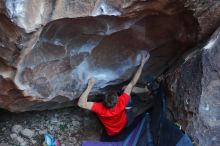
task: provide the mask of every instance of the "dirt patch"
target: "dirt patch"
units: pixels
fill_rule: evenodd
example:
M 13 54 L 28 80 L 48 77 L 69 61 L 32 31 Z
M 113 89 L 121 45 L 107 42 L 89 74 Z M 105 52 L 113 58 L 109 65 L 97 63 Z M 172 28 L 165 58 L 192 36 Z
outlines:
M 22 135 L 21 132 L 16 135 L 24 140 L 24 145 L 38 146 L 42 146 L 44 139 L 43 134 L 46 132 L 52 134 L 56 131 L 56 136 L 59 140 L 63 146 L 76 146 L 81 145 L 82 140 L 99 140 L 102 129 L 101 125 L 98 120 L 96 116 L 92 113 L 88 111 L 74 107 L 76 108 L 69 108 L 39 112 L 12 113 L 1 111 L 0 116 L 0 143 L 6 143 L 10 145 L 15 146 L 22 145 L 17 140 L 12 137 L 16 134 L 12 130 L 13 125 L 21 125 L 23 129 L 29 129 L 34 132 L 34 136 L 32 138 L 28 138 Z

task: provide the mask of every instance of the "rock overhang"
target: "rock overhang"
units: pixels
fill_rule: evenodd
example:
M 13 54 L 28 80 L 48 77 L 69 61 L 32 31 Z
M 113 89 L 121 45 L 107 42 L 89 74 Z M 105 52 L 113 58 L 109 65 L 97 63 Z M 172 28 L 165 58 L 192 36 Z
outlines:
M 58 107 L 62 107 L 60 103 L 65 103 L 77 98 L 85 87 L 87 81 L 90 76 L 95 76 L 98 80 L 92 92 L 93 95 L 100 93 L 106 92 L 105 87 L 118 84 L 128 80 L 139 65 L 141 52 L 149 53 L 150 57 L 144 70 L 144 75 L 152 75 L 156 76 L 162 72 L 185 51 L 196 43 L 198 30 L 198 25 L 197 20 L 193 17 L 192 12 L 183 7 L 174 5 L 173 9 L 167 4 L 166 10 L 163 3 L 157 2 L 152 2 L 145 5 L 145 7 L 138 5 L 141 11 L 132 13 L 129 9 L 124 13 L 119 16 L 96 16 L 94 17 L 88 16 L 76 18 L 64 18 L 47 21 L 48 23 L 34 33 L 28 35 L 24 32 L 22 32 L 26 38 L 21 43 L 23 47 L 18 58 L 18 62 L 15 66 L 16 70 L 14 71 L 15 77 L 10 79 L 15 83 L 14 88 L 19 91 L 19 102 L 11 103 L 10 108 L 3 106 L 2 107 L 10 110 L 19 103 L 23 105 L 23 101 L 27 106 L 19 111 L 42 109 L 50 109 Z M 14 108 L 14 111 L 16 111 L 23 106 L 18 105 L 18 109 Z M 4 96 L 8 96 L 6 92 Z

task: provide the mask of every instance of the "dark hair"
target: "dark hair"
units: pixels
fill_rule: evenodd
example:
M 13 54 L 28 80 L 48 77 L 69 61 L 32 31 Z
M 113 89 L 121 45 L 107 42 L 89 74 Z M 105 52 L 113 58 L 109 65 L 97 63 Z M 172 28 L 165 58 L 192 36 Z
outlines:
M 118 97 L 117 92 L 111 92 L 109 93 L 108 93 L 104 96 L 103 103 L 107 108 L 114 108 L 118 100 Z
M 145 76 L 145 82 L 147 83 L 145 83 L 150 91 L 154 91 L 158 89 L 159 89 L 160 85 L 159 84 L 155 78 L 151 76 L 147 76 L 146 78 Z

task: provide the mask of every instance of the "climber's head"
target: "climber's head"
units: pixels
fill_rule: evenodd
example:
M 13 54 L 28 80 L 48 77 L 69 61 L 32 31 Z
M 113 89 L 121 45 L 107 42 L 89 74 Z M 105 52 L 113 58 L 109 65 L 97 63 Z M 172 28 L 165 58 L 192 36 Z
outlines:
M 107 93 L 104 97 L 103 101 L 104 105 L 108 108 L 114 108 L 117 102 L 118 98 L 117 92 L 111 92 Z

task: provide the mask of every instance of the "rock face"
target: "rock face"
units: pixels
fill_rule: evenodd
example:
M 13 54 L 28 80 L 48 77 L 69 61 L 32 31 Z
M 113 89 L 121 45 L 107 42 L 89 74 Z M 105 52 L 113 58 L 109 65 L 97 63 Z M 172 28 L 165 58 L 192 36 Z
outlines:
M 195 145 L 215 146 L 219 145 L 220 133 L 220 121 L 219 117 L 220 109 L 219 101 L 220 93 L 220 77 L 219 79 L 220 71 L 220 46 L 219 48 L 220 40 L 220 28 L 218 28 L 207 43 L 203 47 L 199 46 L 197 47 L 202 49 L 194 51 L 185 57 L 184 61 L 179 63 L 180 65 L 174 68 L 167 73 L 166 77 L 166 81 L 170 95 L 168 99 L 169 107 L 173 114 L 175 119 L 182 125 L 184 129 L 195 141 Z
M 198 37 L 199 41 L 206 40 L 210 37 L 215 30 L 219 27 L 220 6 L 220 1 L 216 0 L 180 0 L 184 3 L 185 7 L 186 7 L 194 11 L 194 13 L 193 15 L 197 18 L 200 25 L 200 28 Z
M 8 110 L 17 112 L 22 111 L 52 109 L 73 105 L 72 100 L 78 98 L 86 86 L 86 82 L 90 76 L 95 76 L 97 81 L 92 92 L 93 95 L 107 91 L 105 87 L 118 84 L 128 80 L 134 72 L 139 64 L 140 60 L 140 54 L 150 54 L 150 58 L 145 68 L 145 75 L 157 75 L 162 72 L 185 51 L 196 43 L 198 28 L 198 24 L 191 11 L 187 10 L 181 3 L 168 1 L 148 1 L 146 2 L 133 0 L 129 1 L 107 1 L 103 0 L 87 1 L 63 1 L 57 0 L 53 1 L 49 0 L 44 1 L 24 0 L 8 0 L 0 3 L 1 14 L 0 29 L 0 45 L 2 52 L 0 63 L 1 74 L 0 79 L 0 107 Z M 98 16 L 100 15 L 110 15 L 108 16 Z
M 219 25 L 220 19 L 220 1 L 181 0 L 177 1 L 169 0 L 92 0 L 88 1 L 82 0 L 0 0 L 0 7 L 0 108 L 15 112 L 61 108 L 73 105 L 73 100 L 77 99 L 85 88 L 89 77 L 94 75 L 97 81 L 91 95 L 108 92 L 108 87 L 123 83 L 130 79 L 140 62 L 141 54 L 148 54 L 150 57 L 144 69 L 144 75 L 158 76 L 166 70 L 183 54 L 200 41 L 199 44 L 208 38 Z M 220 84 L 219 79 L 220 69 L 219 62 L 220 58 L 219 47 L 220 39 L 219 28 L 204 47 L 199 46 L 175 66 L 166 74 L 166 82 L 170 94 L 169 107 L 173 113 L 174 117 L 193 138 L 198 145 L 218 145 L 219 139 L 219 92 Z
M 110 84 L 117 84 L 129 78 L 135 67 L 139 64 L 141 51 L 145 51 L 145 55 L 147 52 L 147 46 L 144 40 L 144 34 L 139 33 L 140 37 L 138 39 L 135 29 L 136 26 L 144 27 L 140 25 L 134 25 L 131 29 L 123 30 L 132 26 L 134 22 L 130 21 L 125 21 L 112 17 L 87 17 L 89 18 L 69 19 L 63 19 L 51 22 L 44 28 L 38 41 L 32 50 L 27 53 L 22 60 L 19 66 L 19 72 L 16 77 L 17 84 L 21 85 L 27 94 L 38 97 L 51 99 L 55 97 L 63 96 L 72 99 L 79 96 L 85 87 L 90 76 L 93 76 L 98 80 L 94 88 L 93 92 L 97 92 L 101 88 L 103 88 Z
M 87 81 L 90 76 L 96 76 L 97 82 L 92 92 L 93 95 L 100 93 L 107 92 L 106 87 L 122 83 L 130 78 L 139 64 L 141 53 L 150 54 L 150 57 L 144 69 L 144 75 L 152 75 L 156 76 L 160 74 L 165 70 L 183 53 L 197 42 L 197 35 L 200 41 L 205 38 L 214 30 L 219 19 L 219 2 L 213 2 L 205 1 L 204 4 L 199 1 L 195 1 L 179 0 L 184 3 L 178 1 L 162 0 L 155 1 L 153 0 L 146 1 L 136 0 L 100 0 L 84 1 L 78 0 L 74 1 L 50 0 L 3 0 L 0 4 L 0 47 L 1 51 L 0 60 L 0 107 L 12 111 L 18 112 L 22 111 L 52 109 L 73 105 L 72 100 L 78 98 L 85 87 Z M 213 13 L 217 14 L 213 17 L 209 18 Z M 194 13 L 189 10 L 195 10 Z M 202 28 L 198 31 L 199 26 Z

